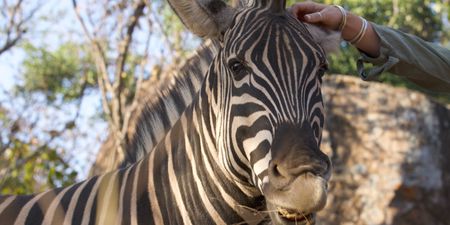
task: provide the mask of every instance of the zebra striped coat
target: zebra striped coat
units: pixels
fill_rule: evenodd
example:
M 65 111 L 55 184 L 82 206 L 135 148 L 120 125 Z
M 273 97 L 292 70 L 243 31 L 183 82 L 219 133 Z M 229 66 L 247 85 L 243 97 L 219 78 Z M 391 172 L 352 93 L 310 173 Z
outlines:
M 88 180 L 70 187 L 48 191 L 37 195 L 25 196 L 0 196 L 0 222 L 6 224 L 217 224 L 256 223 L 269 218 L 275 224 L 305 223 L 313 222 L 315 212 L 325 206 L 326 184 L 330 171 L 329 159 L 318 149 L 324 119 L 320 88 L 320 80 L 325 62 L 323 50 L 313 40 L 303 25 L 286 13 L 284 1 L 269 1 L 249 2 L 247 6 L 237 12 L 219 1 L 202 1 L 189 6 L 188 2 L 170 2 L 187 27 L 195 19 L 186 16 L 195 10 L 214 16 L 203 29 L 213 32 L 206 35 L 222 40 L 222 47 L 213 62 L 197 95 L 162 139 L 148 155 L 132 166 Z M 198 28 L 190 28 L 199 35 Z M 267 212 L 260 215 L 259 209 Z

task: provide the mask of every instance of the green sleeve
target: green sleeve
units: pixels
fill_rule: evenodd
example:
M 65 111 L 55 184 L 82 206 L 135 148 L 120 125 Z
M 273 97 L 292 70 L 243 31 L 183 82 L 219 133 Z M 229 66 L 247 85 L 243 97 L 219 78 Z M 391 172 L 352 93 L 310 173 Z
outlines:
M 436 91 L 450 92 L 450 50 L 433 43 L 427 42 L 415 36 L 408 34 L 386 27 L 372 23 L 375 31 L 381 40 L 380 56 L 376 58 L 372 58 L 363 53 L 357 63 L 358 73 L 365 80 L 371 80 L 383 72 L 387 71 L 406 78 L 411 81 L 425 88 Z M 364 63 L 370 63 L 374 66 L 366 69 Z

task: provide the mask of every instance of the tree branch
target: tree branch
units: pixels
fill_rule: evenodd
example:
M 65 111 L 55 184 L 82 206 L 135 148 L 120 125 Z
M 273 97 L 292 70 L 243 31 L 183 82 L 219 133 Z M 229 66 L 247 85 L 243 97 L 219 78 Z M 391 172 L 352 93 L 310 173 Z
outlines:
M 148 32 L 147 37 L 146 44 L 144 52 L 144 55 L 140 63 L 141 72 L 138 74 L 138 78 L 136 82 L 136 90 L 135 92 L 129 108 L 126 111 L 124 117 L 124 124 L 122 128 L 122 132 L 126 137 L 126 135 L 131 118 L 132 113 L 135 111 L 138 105 L 140 96 L 142 89 L 142 85 L 144 77 L 145 70 L 145 66 L 147 63 L 147 59 L 149 55 L 149 51 L 150 41 L 152 34 L 151 32 Z
M 95 61 L 96 66 L 100 74 L 97 79 L 101 93 L 102 105 L 104 113 L 109 117 L 108 121 L 112 121 L 111 108 L 108 102 L 107 97 L 107 93 L 112 91 L 113 89 L 110 83 L 106 66 L 107 65 L 104 51 L 100 44 L 92 37 L 82 17 L 77 4 L 77 0 L 72 0 L 73 8 L 75 12 L 76 16 L 82 27 L 84 33 L 87 38 L 94 48 L 93 50 Z
M 16 45 L 19 40 L 21 40 L 22 36 L 23 33 L 19 33 L 16 37 L 11 40 L 9 36 L 6 41 L 0 49 L 0 55 L 7 51 L 11 48 Z
M 126 32 L 125 36 L 119 43 L 118 49 L 119 53 L 116 62 L 116 64 L 114 90 L 115 95 L 119 97 L 114 99 L 113 108 L 114 106 L 114 113 L 113 117 L 117 119 L 116 123 L 121 124 L 120 135 L 123 140 L 125 133 L 121 132 L 127 127 L 125 127 L 126 123 L 123 116 L 126 102 L 122 96 L 123 92 L 125 76 L 124 71 L 125 64 L 129 51 L 129 47 L 132 40 L 134 31 L 138 23 L 139 19 L 143 14 L 144 9 L 146 5 L 144 1 L 139 1 L 134 4 L 133 9 L 133 13 L 128 19 L 126 23 Z
M 34 15 L 43 4 L 38 3 L 28 14 L 24 16 L 22 10 L 23 12 L 23 0 L 18 0 L 12 8 L 8 10 L 7 2 L 3 1 L 3 6 L 2 14 L 8 21 L 5 28 L 5 32 L 6 36 L 5 41 L 0 47 L 0 55 L 7 51 L 17 44 L 22 38 L 24 33 L 28 30 L 24 26 L 28 21 L 32 19 Z
M 126 77 L 124 71 L 131 44 L 135 30 L 138 25 L 139 19 L 144 14 L 144 10 L 146 6 L 145 2 L 142 0 L 137 1 L 133 4 L 131 13 L 125 22 L 120 22 L 119 27 L 119 33 L 123 31 L 123 35 L 117 45 L 117 56 L 114 62 L 114 76 L 111 76 L 111 69 L 106 56 L 106 52 L 97 40 L 100 40 L 95 35 L 102 32 L 95 30 L 91 33 L 82 16 L 76 0 L 72 0 L 73 8 L 86 36 L 93 46 L 92 50 L 95 60 L 96 66 L 99 70 L 98 83 L 101 93 L 102 104 L 103 110 L 106 115 L 109 126 L 115 138 L 118 150 L 121 151 L 125 145 L 125 136 L 126 132 L 122 132 L 127 129 L 129 119 L 126 106 L 130 93 L 124 90 Z M 103 29 L 103 24 L 108 25 L 107 16 L 111 16 L 117 10 L 122 12 L 127 4 L 123 3 L 122 5 L 117 5 L 118 8 L 111 11 L 107 8 L 105 13 L 99 17 L 101 21 L 96 21 L 96 24 L 101 24 L 96 28 Z M 136 85 L 140 88 L 142 80 L 138 78 Z M 110 23 L 117 28 L 115 21 Z M 89 14 L 87 19 L 90 19 Z M 111 33 L 109 30 L 107 33 Z

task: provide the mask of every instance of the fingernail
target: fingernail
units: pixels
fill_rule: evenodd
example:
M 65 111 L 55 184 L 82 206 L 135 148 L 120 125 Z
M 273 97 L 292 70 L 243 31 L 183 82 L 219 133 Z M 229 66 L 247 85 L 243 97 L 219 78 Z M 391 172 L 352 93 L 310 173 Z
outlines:
M 309 15 L 305 15 L 304 18 L 305 20 L 309 21 L 311 18 L 311 16 Z

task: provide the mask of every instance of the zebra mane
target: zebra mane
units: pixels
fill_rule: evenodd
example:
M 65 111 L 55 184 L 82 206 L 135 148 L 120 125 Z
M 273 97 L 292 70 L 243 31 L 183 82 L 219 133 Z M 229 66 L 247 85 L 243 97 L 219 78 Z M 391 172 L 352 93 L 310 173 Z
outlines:
M 171 72 L 169 84 L 165 86 L 162 90 L 157 91 L 157 96 L 148 96 L 144 106 L 140 112 L 136 124 L 135 132 L 132 137 L 125 152 L 124 160 L 120 163 L 120 167 L 125 167 L 139 160 L 152 150 L 179 118 L 187 106 L 189 106 L 199 89 L 211 62 L 219 49 L 219 43 L 209 40 L 203 43 L 197 50 L 194 55 L 184 62 L 180 69 Z

